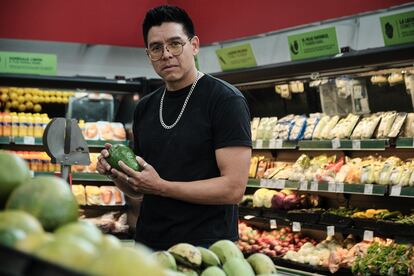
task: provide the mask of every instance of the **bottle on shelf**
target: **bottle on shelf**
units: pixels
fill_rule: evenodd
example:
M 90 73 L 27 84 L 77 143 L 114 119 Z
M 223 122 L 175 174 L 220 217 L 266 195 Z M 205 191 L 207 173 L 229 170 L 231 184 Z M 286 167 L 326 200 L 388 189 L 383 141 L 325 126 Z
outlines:
M 2 112 L 0 112 L 0 137 L 3 136 L 3 130 L 4 120 L 3 122 L 4 116 Z
M 19 118 L 17 114 L 18 113 L 12 112 L 11 115 L 11 136 L 13 136 L 15 137 L 19 135 Z
M 10 137 L 12 133 L 11 128 L 12 130 L 12 123 L 11 114 L 7 112 L 8 113 L 4 113 L 3 118 L 3 136 Z
M 17 116 L 19 117 L 19 121 L 18 136 L 23 137 L 28 136 L 27 131 L 27 118 L 25 113 L 21 113 Z
M 33 115 L 30 113 L 31 114 L 27 114 L 27 136 L 35 137 L 34 136 L 34 126 Z
M 37 138 L 41 138 L 43 134 L 42 119 L 39 113 L 35 113 L 37 114 L 34 114 L 34 137 Z

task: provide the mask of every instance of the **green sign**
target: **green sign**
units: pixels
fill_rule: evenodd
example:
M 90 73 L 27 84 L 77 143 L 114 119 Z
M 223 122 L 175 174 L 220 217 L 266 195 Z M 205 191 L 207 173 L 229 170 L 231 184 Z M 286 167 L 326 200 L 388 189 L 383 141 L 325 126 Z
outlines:
M 224 71 L 243 68 L 247 68 L 257 66 L 256 60 L 252 49 L 250 44 L 245 44 L 241 45 L 218 49 L 216 50 L 216 54 L 221 67 L 222 71 Z
M 381 17 L 380 19 L 383 36 L 385 45 L 388 46 L 407 43 L 414 43 L 414 11 L 408 11 L 410 12 L 401 13 L 393 15 Z
M 290 52 L 291 60 L 299 60 L 319 57 L 328 56 L 332 56 L 338 54 L 339 52 L 337 37 L 335 27 L 328 28 L 292 35 L 288 36 L 288 40 Z
M 56 75 L 57 61 L 56 55 L 52 54 L 25 53 L 21 52 L 0 52 L 0 73 L 14 73 L 27 74 L 50 75 Z

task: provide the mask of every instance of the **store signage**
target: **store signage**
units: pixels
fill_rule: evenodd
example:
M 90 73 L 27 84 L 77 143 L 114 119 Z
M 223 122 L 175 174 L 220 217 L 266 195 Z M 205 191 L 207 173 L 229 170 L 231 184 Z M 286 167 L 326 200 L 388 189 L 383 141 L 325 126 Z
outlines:
M 254 67 L 257 66 L 256 60 L 252 49 L 250 44 L 245 44 L 236 46 L 223 48 L 216 50 L 216 54 L 222 71 L 234 70 L 235 69 Z
M 386 16 L 380 18 L 381 25 L 384 41 L 385 46 L 389 46 L 407 43 L 414 43 L 414 11 L 407 12 Z
M 335 26 L 330 28 L 320 29 L 319 30 L 302 33 L 288 36 L 288 40 L 291 60 L 299 60 L 319 57 L 328 56 L 333 56 L 339 53 L 338 43 L 337 39 L 336 30 Z
M 8 73 L 27 74 L 50 75 L 56 75 L 57 63 L 57 56 L 53 54 L 26 53 L 20 52 L 0 52 L 0 73 Z

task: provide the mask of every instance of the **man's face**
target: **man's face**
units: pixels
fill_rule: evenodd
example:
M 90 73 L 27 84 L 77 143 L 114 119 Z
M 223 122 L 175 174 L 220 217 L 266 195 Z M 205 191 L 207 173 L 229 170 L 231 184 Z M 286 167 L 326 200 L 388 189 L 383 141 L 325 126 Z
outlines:
M 198 54 L 199 46 L 199 40 L 196 36 L 191 39 L 185 33 L 181 24 L 172 22 L 168 22 L 158 26 L 151 27 L 148 33 L 148 43 L 147 48 L 150 53 L 152 49 L 163 49 L 163 53 L 160 59 L 155 61 L 151 60 L 154 69 L 161 78 L 168 82 L 174 82 L 182 80 L 191 69 L 194 68 L 194 55 Z M 172 49 L 167 50 L 165 46 L 169 48 L 168 45 L 174 46 L 179 44 L 183 44 L 182 49 L 182 53 L 175 56 Z

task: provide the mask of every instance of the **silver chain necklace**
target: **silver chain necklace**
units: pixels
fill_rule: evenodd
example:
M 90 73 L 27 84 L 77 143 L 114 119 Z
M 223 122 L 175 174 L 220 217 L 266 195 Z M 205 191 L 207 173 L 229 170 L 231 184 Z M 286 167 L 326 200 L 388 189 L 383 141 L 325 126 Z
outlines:
M 164 123 L 162 112 L 163 114 L 163 105 L 164 97 L 166 93 L 166 88 L 165 88 L 162 96 L 160 102 L 159 116 L 160 122 L 163 128 L 168 129 L 172 129 L 179 121 L 185 109 L 191 95 L 199 79 L 200 79 L 202 75 L 198 70 L 195 82 L 193 83 L 187 96 L 185 100 L 181 110 L 176 120 L 172 125 L 168 125 Z

